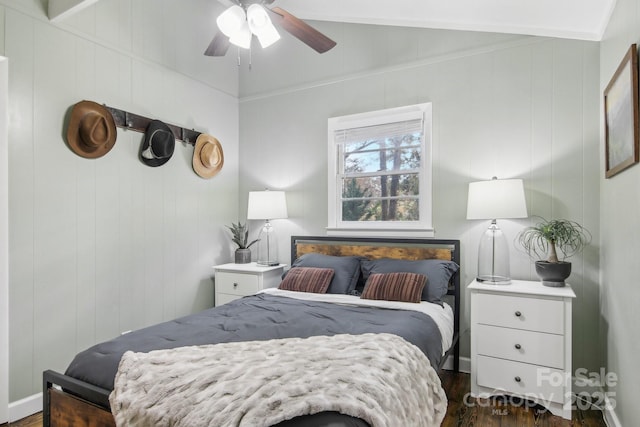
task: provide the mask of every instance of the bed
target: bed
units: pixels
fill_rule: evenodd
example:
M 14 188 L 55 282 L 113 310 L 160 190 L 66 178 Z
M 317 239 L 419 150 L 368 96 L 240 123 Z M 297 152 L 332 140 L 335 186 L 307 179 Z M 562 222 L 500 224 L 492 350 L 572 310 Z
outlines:
M 184 350 L 206 351 L 207 369 L 216 370 L 225 362 L 224 354 L 235 354 L 234 360 L 265 352 L 258 362 L 269 361 L 269 346 L 297 346 L 295 352 L 311 351 L 305 357 L 305 371 L 313 372 L 312 360 L 317 352 L 308 348 L 330 348 L 335 344 L 337 354 L 340 348 L 362 346 L 367 349 L 372 342 L 389 342 L 388 347 L 400 349 L 399 342 L 407 344 L 408 351 L 418 351 L 414 358 L 425 357 L 436 370 L 441 369 L 449 357 L 456 372 L 459 367 L 458 338 L 460 317 L 459 240 L 417 239 L 385 239 L 314 236 L 292 236 L 291 241 L 291 267 L 279 289 L 271 289 L 205 311 L 130 333 L 90 348 L 78 354 L 64 374 L 49 370 L 43 373 L 43 426 L 116 426 L 111 405 L 122 406 L 122 401 L 114 398 L 126 395 L 137 387 L 121 370 L 124 365 L 143 369 L 146 375 L 161 375 L 152 371 L 159 362 L 152 357 L 172 355 L 170 370 L 175 371 L 174 357 L 182 357 L 185 375 L 172 375 L 183 379 L 193 370 L 192 360 L 203 360 Z M 330 409 L 296 415 L 279 416 L 277 425 L 283 427 L 339 426 L 362 427 L 372 425 L 376 414 L 359 417 L 360 412 L 326 407 Z M 420 280 L 420 273 L 427 264 L 429 274 L 423 287 L 414 286 L 411 298 L 420 298 L 419 304 L 387 300 L 371 290 L 389 291 L 389 280 Z M 316 281 L 306 293 L 295 287 L 309 287 L 309 277 L 319 277 L 317 281 L 324 283 L 326 293 L 315 292 Z M 287 384 L 296 380 L 287 377 L 291 370 L 281 373 Z M 351 273 L 355 261 L 359 267 L 357 277 Z M 434 283 L 444 281 L 446 287 L 436 290 Z M 381 287 L 365 289 L 365 284 L 375 283 Z M 385 364 L 396 357 L 381 357 Z M 198 378 L 207 371 L 198 367 Z M 381 366 L 380 373 L 389 370 L 389 366 Z M 218 401 L 217 395 L 212 393 L 210 401 Z M 251 401 L 242 397 L 238 405 Z M 173 389 L 189 389 L 182 384 Z M 358 369 L 350 365 L 344 369 Z

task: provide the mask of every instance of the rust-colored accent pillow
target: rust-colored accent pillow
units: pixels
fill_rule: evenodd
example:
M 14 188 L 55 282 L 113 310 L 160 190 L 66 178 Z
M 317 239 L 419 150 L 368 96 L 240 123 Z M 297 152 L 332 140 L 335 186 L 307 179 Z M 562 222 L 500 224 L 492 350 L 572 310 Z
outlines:
M 363 292 L 361 298 L 365 299 L 397 301 L 416 303 L 420 303 L 423 289 L 427 281 L 427 277 L 421 274 L 402 272 L 396 272 L 394 273 L 375 273 L 370 275 L 367 281 Z
M 302 292 L 319 293 L 326 293 L 329 286 L 334 275 L 334 270 L 329 268 L 303 267 L 292 267 L 287 273 L 283 280 L 279 285 L 279 289 Z

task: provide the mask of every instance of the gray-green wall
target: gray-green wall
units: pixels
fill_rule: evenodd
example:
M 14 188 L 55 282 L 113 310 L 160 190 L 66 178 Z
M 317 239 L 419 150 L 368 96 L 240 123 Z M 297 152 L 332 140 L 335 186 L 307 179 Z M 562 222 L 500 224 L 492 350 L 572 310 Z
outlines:
M 640 407 L 635 399 L 640 381 L 640 374 L 637 369 L 637 357 L 640 352 L 639 306 L 640 302 L 640 264 L 637 259 L 640 251 L 640 166 L 634 166 L 609 179 L 604 179 L 604 149 L 600 148 L 601 158 L 599 169 L 601 199 L 600 212 L 601 234 L 601 272 L 600 276 L 601 290 L 600 306 L 601 322 L 602 358 L 606 371 L 617 374 L 618 384 L 609 388 L 616 402 L 614 410 L 615 414 L 622 426 L 636 426 L 640 417 Z M 640 0 L 618 0 L 613 14 L 601 43 L 600 60 L 600 94 L 604 89 L 632 43 L 640 43 Z M 604 139 L 602 135 L 600 147 L 604 147 Z M 605 123 L 600 114 L 601 126 Z
M 437 238 L 459 238 L 462 242 L 462 283 L 466 286 L 475 276 L 478 239 L 489 223 L 465 220 L 468 182 L 496 177 L 524 179 L 530 215 L 573 219 L 585 225 L 594 236 L 594 243 L 583 255 L 573 258 L 574 270 L 570 280 L 578 296 L 574 308 L 574 366 L 594 369 L 600 366 L 597 332 L 599 325 L 598 307 L 599 173 L 599 43 L 487 34 L 317 22 L 317 27 L 336 39 L 338 46 L 322 57 L 295 40 L 287 37 L 273 50 L 253 53 L 251 69 L 241 66 L 240 95 L 240 175 L 241 213 L 243 208 L 242 194 L 265 187 L 287 191 L 290 220 L 277 222 L 281 233 L 280 260 L 288 261 L 286 237 L 293 234 L 324 234 L 327 223 L 327 117 L 336 116 L 423 102 L 433 102 L 434 224 Z M 512 277 L 537 280 L 529 259 L 513 247 L 511 255 Z M 502 221 L 502 227 L 510 238 L 534 220 Z M 463 328 L 468 328 L 468 297 L 463 291 Z M 469 333 L 462 337 L 462 355 L 469 355 Z
M 182 2 L 171 0 L 103 0 L 58 25 L 49 24 L 42 0 L 0 0 L 0 51 L 10 59 L 10 221 L 11 401 L 40 391 L 40 371 L 45 368 L 64 369 L 75 350 L 122 330 L 210 304 L 209 266 L 232 256 L 222 225 L 245 217 L 247 191 L 267 187 L 287 190 L 290 219 L 273 222 L 281 233 L 280 259 L 288 263 L 288 235 L 326 233 L 326 123 L 327 117 L 421 102 L 434 102 L 434 222 L 437 237 L 462 239 L 463 284 L 474 278 L 477 242 L 486 224 L 465 219 L 467 182 L 493 176 L 524 178 L 530 215 L 573 218 L 591 229 L 595 243 L 574 262 L 573 284 L 578 295 L 574 312 L 574 367 L 598 368 L 602 362 L 623 376 L 616 411 L 627 426 L 640 416 L 629 399 L 637 379 L 632 362 L 638 348 L 633 315 L 639 298 L 634 280 L 638 240 L 633 231 L 638 213 L 635 167 L 611 180 L 603 181 L 600 100 L 602 90 L 629 44 L 638 40 L 638 0 L 620 0 L 601 49 L 599 43 L 503 35 L 330 23 L 314 24 L 338 41 L 338 48 L 320 56 L 289 36 L 265 52 L 254 50 L 251 69 L 245 54 L 238 69 L 233 48 L 225 58 L 204 58 L 202 52 L 213 35 L 211 26 L 192 20 Z M 141 135 L 120 130 L 115 150 L 102 160 L 91 162 L 72 156 L 64 146 L 60 118 L 71 104 L 82 98 L 94 99 L 207 131 L 220 138 L 226 153 L 223 173 L 211 181 L 201 181 L 189 171 L 189 148 L 182 146 L 170 165 L 154 171 L 136 162 L 134 152 Z M 536 280 L 528 259 L 513 248 L 511 260 L 513 277 Z M 223 6 L 212 0 L 188 0 L 213 21 Z M 154 269 L 157 259 L 171 260 L 157 290 Z M 502 221 L 509 237 L 531 221 Z M 463 324 L 468 328 L 468 302 L 465 292 Z M 600 263 L 602 268 L 602 297 L 598 288 Z M 464 335 L 463 354 L 468 355 L 468 335 Z M 151 221 L 143 232 L 141 217 Z M 598 329 L 606 345 L 599 346 Z
M 237 220 L 238 156 L 238 77 L 233 57 L 215 61 L 202 55 L 213 34 L 209 23 L 196 24 L 182 2 L 170 0 L 102 0 L 57 25 L 49 22 L 41 0 L 1 0 L 0 44 L 9 62 L 9 204 L 10 398 L 12 402 L 41 392 L 41 374 L 44 369 L 64 370 L 76 352 L 126 331 L 207 308 L 213 304 L 212 264 L 230 262 L 233 250 L 224 225 Z M 154 169 L 137 160 L 142 133 L 119 129 L 115 147 L 105 156 L 91 161 L 77 156 L 65 146 L 65 117 L 71 106 L 83 98 L 214 135 L 221 141 L 225 154 L 224 168 L 213 180 L 203 180 L 191 168 L 193 146 L 177 143 L 170 162 Z M 215 16 L 224 8 L 214 0 L 190 0 L 203 13 Z

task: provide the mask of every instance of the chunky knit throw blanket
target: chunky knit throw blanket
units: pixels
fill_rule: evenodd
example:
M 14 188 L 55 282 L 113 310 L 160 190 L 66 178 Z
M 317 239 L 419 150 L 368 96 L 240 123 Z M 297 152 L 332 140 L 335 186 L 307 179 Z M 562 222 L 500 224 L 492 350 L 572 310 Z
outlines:
M 237 342 L 179 348 L 141 353 L 128 352 L 122 357 L 110 398 L 111 407 L 117 426 L 141 427 L 146 426 L 229 426 L 266 427 L 294 417 L 326 411 L 335 411 L 365 420 L 373 427 L 424 426 L 439 426 L 446 413 L 447 401 L 438 376 L 425 355 L 416 347 L 397 336 L 389 334 L 317 336 L 304 339 L 294 338 L 263 341 Z

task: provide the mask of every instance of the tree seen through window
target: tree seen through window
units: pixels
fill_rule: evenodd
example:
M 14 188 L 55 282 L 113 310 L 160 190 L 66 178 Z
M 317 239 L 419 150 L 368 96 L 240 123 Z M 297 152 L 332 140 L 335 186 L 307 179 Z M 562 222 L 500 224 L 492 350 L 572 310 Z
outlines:
M 412 133 L 405 135 L 345 143 L 343 150 L 342 199 L 342 221 L 419 221 L 419 175 L 421 163 L 421 133 Z

